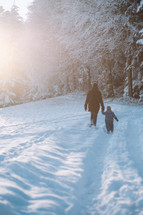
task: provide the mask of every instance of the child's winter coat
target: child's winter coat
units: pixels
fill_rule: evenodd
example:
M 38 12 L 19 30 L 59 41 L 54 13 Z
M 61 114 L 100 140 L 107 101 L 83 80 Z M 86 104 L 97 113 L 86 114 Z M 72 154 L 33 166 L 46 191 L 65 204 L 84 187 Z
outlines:
M 112 110 L 108 110 L 104 112 L 101 113 L 105 115 L 105 121 L 108 134 L 111 130 L 112 133 L 114 129 L 113 120 L 114 118 L 117 122 L 118 120 L 118 119 L 114 113 L 115 112 L 110 111 Z

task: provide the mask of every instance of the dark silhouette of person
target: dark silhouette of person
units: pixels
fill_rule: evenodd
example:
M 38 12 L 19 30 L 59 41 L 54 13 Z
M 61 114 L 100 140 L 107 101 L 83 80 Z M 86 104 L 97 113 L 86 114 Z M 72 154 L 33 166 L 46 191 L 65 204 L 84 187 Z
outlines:
M 85 111 L 86 111 L 88 106 L 88 111 L 91 112 L 91 127 L 92 125 L 96 126 L 97 120 L 97 116 L 101 105 L 102 109 L 103 112 L 104 110 L 104 105 L 101 93 L 99 89 L 97 84 L 95 83 L 94 83 L 91 90 L 89 91 L 88 92 L 86 98 L 86 100 L 84 106 Z
M 113 111 L 112 111 L 110 106 L 107 106 L 107 111 L 104 112 L 103 110 L 102 113 L 103 114 L 105 115 L 105 121 L 107 132 L 108 133 L 112 132 L 113 133 L 114 128 L 113 119 L 114 119 L 118 122 L 119 121 L 117 117 L 116 116 Z

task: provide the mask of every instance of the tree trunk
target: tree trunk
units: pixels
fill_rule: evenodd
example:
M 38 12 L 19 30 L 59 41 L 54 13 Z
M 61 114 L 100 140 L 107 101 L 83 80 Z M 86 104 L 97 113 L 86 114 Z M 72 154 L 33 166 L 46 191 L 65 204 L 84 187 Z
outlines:
M 69 93 L 70 91 L 69 78 L 67 75 L 66 80 L 66 93 Z
M 73 90 L 76 90 L 77 88 L 76 75 L 75 71 L 72 72 L 72 77 L 73 81 L 72 79 L 73 83 Z
M 111 86 L 111 95 L 114 96 L 114 92 L 113 79 L 113 72 L 112 72 L 114 64 L 114 61 L 111 57 L 109 58 L 113 60 L 108 60 L 108 64 L 107 64 L 109 67 L 109 79 Z
M 132 70 L 131 67 L 128 71 L 128 95 L 131 97 L 133 97 L 132 86 Z
M 90 69 L 91 68 L 87 67 L 88 71 L 87 70 L 88 78 L 88 89 L 91 89 L 91 76 Z
M 113 77 L 111 67 L 110 70 L 110 76 L 111 86 L 112 96 L 114 96 L 114 90 L 113 81 Z

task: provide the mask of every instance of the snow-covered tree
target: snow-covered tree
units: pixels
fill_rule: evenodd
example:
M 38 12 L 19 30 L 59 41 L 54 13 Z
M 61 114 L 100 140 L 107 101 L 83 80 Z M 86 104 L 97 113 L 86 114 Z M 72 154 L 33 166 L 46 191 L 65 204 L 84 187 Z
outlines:
M 75 0 L 71 1 L 63 0 L 56 0 L 53 5 L 53 1 L 49 0 L 40 0 L 42 1 L 35 0 L 33 4 L 30 9 L 29 21 L 32 23 L 36 23 L 35 26 L 38 30 L 38 26 L 42 27 L 42 32 L 38 34 L 45 34 L 45 41 L 48 36 L 48 32 L 50 31 L 53 38 L 67 51 L 69 56 L 69 61 L 66 61 L 65 68 L 67 67 L 66 64 L 70 64 L 70 60 L 86 68 L 90 68 L 91 74 L 91 78 L 95 77 L 95 73 L 97 74 L 96 78 L 99 79 L 99 74 L 101 70 L 107 72 L 111 78 L 110 85 L 114 85 L 121 76 L 120 80 L 122 80 L 125 75 L 123 70 L 124 70 L 126 59 L 125 55 L 127 47 L 129 45 L 133 35 L 132 31 L 132 27 L 129 21 L 130 17 L 129 18 L 128 14 L 131 9 L 137 5 L 130 0 L 126 1 L 120 1 L 106 0 L 108 1 L 98 0 L 95 1 L 91 0 L 86 1 L 84 0 Z M 77 79 L 79 75 L 77 71 Z M 103 78 L 103 74 L 101 77 Z M 105 82 L 106 85 L 106 79 Z
M 11 10 L 12 11 L 5 11 L 1 6 L 0 11 L 0 63 L 0 104 L 3 105 L 7 105 L 15 103 L 20 97 L 20 92 L 22 91 L 20 86 L 22 86 L 22 79 L 20 77 L 21 75 L 20 70 L 21 72 L 19 61 L 19 47 L 20 43 L 19 42 L 23 25 L 21 17 L 19 15 L 17 6 L 13 6 Z M 20 81 L 21 79 L 21 83 L 20 85 Z
M 15 86 L 21 82 L 21 86 L 23 86 L 23 94 L 21 94 L 21 98 L 33 100 L 50 96 L 63 94 L 75 90 L 88 90 L 93 82 L 97 81 L 105 97 L 125 94 L 139 98 L 142 93 L 143 85 L 142 81 L 143 77 L 142 71 L 143 63 L 142 55 L 143 49 L 142 43 L 143 15 L 143 4 L 142 0 L 135 1 L 131 0 L 73 0 L 55 0 L 53 4 L 53 0 L 34 0 L 29 9 L 29 14 L 28 19 L 24 24 L 18 13 L 18 8 L 14 6 L 10 12 L 5 11 L 1 6 L 0 11 L 0 43 L 1 47 L 0 56 L 3 59 L 0 64 L 0 74 L 10 74 L 11 79 Z M 17 87 L 11 89 L 15 93 Z M 10 47 L 8 56 L 7 53 L 8 47 Z M 3 41 L 8 41 L 4 46 Z M 16 97 L 20 98 L 17 92 Z M 9 75 L 4 75 L 5 79 Z

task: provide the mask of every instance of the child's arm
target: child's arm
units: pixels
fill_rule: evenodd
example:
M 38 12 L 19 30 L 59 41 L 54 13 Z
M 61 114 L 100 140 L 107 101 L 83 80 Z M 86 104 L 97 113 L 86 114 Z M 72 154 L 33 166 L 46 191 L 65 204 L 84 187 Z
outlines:
M 115 114 L 113 112 L 113 115 L 114 119 L 118 122 L 119 121 Z
M 105 113 L 102 109 L 102 114 L 105 115 L 106 115 L 106 111 Z
M 115 120 L 118 122 L 119 121 L 117 117 L 115 115 Z

